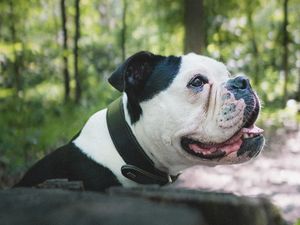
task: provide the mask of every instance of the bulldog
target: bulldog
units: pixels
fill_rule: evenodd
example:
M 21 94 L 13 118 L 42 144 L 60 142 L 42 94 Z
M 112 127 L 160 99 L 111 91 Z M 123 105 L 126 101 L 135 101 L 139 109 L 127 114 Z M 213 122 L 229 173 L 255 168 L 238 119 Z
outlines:
M 143 184 L 157 184 L 162 185 L 172 182 L 181 171 L 195 165 L 201 165 L 214 166 L 220 164 L 232 164 L 245 162 L 257 156 L 263 148 L 264 142 L 263 131 L 254 124 L 259 114 L 260 104 L 258 97 L 251 87 L 249 80 L 243 76 L 231 77 L 225 65 L 211 58 L 192 53 L 181 56 L 162 56 L 143 51 L 137 53 L 130 57 L 112 73 L 109 82 L 114 88 L 123 93 L 121 97 L 106 108 L 97 112 L 91 116 L 82 129 L 69 143 L 46 156 L 30 168 L 21 181 L 16 186 L 35 186 L 48 179 L 61 178 L 66 178 L 73 181 L 82 181 L 86 190 L 103 191 L 107 188 L 114 185 L 121 185 L 128 187 Z

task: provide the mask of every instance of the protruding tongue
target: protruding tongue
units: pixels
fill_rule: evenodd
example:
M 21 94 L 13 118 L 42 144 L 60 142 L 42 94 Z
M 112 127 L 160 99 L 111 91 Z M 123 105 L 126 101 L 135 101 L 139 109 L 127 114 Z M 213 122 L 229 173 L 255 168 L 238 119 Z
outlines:
M 189 148 L 195 152 L 197 153 L 201 153 L 204 155 L 210 154 L 218 150 L 221 150 L 227 153 L 228 154 L 230 153 L 238 150 L 242 144 L 242 142 L 243 142 L 241 138 L 243 135 L 244 134 L 260 134 L 264 132 L 264 130 L 260 128 L 255 125 L 253 125 L 249 128 L 241 128 L 243 129 L 231 138 L 222 144 L 216 144 L 215 146 L 207 147 L 199 146 L 199 144 L 195 143 L 189 144 Z
M 221 147 L 220 147 L 202 148 L 198 145 L 194 143 L 195 144 L 190 144 L 189 147 L 192 150 L 197 153 L 203 153 L 201 154 L 205 155 L 213 153 L 218 150 L 222 150 L 222 151 L 227 153 L 228 154 L 232 152 L 237 151 L 240 147 L 242 143 L 242 140 L 240 139 L 231 144 L 226 145 L 226 144 Z

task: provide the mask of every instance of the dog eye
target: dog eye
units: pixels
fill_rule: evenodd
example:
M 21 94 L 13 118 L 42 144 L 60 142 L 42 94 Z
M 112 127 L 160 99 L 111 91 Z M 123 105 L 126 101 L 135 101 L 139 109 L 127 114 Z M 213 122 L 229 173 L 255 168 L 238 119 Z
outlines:
M 191 88 L 202 88 L 207 82 L 208 84 L 208 80 L 205 76 L 201 75 L 197 75 L 192 79 L 191 79 L 187 86 Z

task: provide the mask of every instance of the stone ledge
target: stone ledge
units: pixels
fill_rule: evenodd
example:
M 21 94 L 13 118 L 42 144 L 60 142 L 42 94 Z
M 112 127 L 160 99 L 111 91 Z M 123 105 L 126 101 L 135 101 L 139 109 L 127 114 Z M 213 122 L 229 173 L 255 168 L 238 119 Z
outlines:
M 142 224 L 149 225 L 153 224 L 158 225 L 181 225 L 185 224 L 196 225 L 206 225 L 201 216 L 196 210 L 185 206 L 175 205 L 169 203 L 159 204 L 142 198 L 119 196 L 111 196 L 99 193 L 87 192 L 70 191 L 55 189 L 16 188 L 16 189 L 0 191 L 0 224 L 3 225 L 103 225 L 129 225 Z
M 133 196 L 145 198 L 153 201 L 159 203 L 185 204 L 199 211 L 209 225 L 286 225 L 287 223 L 282 217 L 278 209 L 266 198 L 253 198 L 241 196 L 237 196 L 229 193 L 220 193 L 204 191 L 183 189 L 166 187 L 161 188 L 154 186 L 147 186 L 149 187 L 133 188 L 128 189 L 116 187 L 109 189 L 108 193 L 114 196 L 116 195 L 123 196 Z
M 53 225 L 65 225 L 69 224 L 76 225 L 96 225 L 100 224 L 111 225 L 126 225 L 143 224 L 148 225 L 152 224 L 159 225 L 252 225 L 286 225 L 276 207 L 270 203 L 267 199 L 259 198 L 240 197 L 232 194 L 224 193 L 218 193 L 165 187 L 161 188 L 156 186 L 146 186 L 137 188 L 127 188 L 117 187 L 111 188 L 105 193 L 51 189 L 21 188 L 0 191 L 0 217 L 1 225 L 30 225 L 34 224 Z

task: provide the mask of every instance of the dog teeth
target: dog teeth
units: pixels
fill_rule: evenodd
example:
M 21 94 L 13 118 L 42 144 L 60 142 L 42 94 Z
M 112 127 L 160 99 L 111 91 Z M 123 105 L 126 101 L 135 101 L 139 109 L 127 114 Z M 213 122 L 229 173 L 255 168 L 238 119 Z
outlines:
M 256 135 L 255 134 L 249 133 L 244 133 L 243 136 L 244 139 L 251 138 L 252 138 Z

